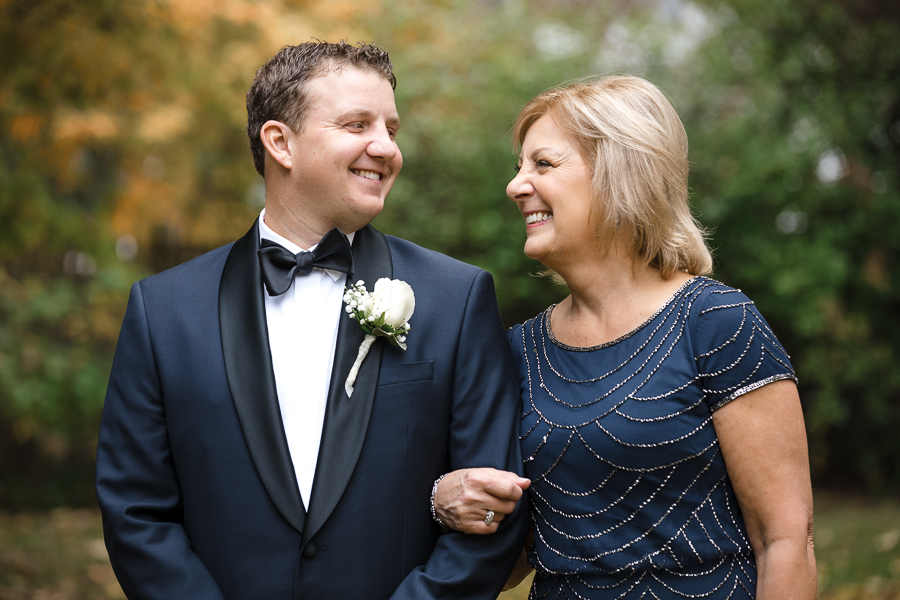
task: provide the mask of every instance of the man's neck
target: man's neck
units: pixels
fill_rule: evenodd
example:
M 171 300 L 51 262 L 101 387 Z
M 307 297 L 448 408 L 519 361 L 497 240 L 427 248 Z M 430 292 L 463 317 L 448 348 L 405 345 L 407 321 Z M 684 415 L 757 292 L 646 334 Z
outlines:
M 320 232 L 318 227 L 298 215 L 294 215 L 278 210 L 267 202 L 264 218 L 265 224 L 274 232 L 295 244 L 300 248 L 306 250 L 318 243 L 331 227 Z
M 306 246 L 302 246 L 275 230 L 270 225 L 270 217 L 267 209 L 263 209 L 260 220 L 260 237 L 264 239 L 269 239 L 283 246 L 293 253 L 304 251 L 310 251 L 321 241 L 321 237 L 311 244 Z M 345 234 L 352 245 L 356 232 L 350 232 Z M 341 272 L 335 271 L 333 272 L 338 274 Z

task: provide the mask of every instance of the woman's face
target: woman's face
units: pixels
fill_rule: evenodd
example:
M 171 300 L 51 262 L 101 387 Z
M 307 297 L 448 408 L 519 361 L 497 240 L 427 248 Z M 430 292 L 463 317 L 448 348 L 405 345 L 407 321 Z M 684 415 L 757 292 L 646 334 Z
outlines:
M 590 252 L 594 257 L 598 255 L 592 210 L 590 169 L 575 146 L 557 126 L 550 115 L 543 115 L 526 132 L 517 166 L 518 174 L 507 186 L 507 195 L 516 203 L 525 220 L 527 237 L 524 250 L 526 255 L 554 269 L 578 258 L 579 253 Z

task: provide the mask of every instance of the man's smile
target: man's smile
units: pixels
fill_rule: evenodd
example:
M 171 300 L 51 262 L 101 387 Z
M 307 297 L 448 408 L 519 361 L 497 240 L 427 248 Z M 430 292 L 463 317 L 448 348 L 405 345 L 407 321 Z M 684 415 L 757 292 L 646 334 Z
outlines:
M 374 180 L 381 180 L 383 176 L 379 173 L 372 171 L 356 169 L 351 169 L 351 172 L 358 176 L 369 179 Z

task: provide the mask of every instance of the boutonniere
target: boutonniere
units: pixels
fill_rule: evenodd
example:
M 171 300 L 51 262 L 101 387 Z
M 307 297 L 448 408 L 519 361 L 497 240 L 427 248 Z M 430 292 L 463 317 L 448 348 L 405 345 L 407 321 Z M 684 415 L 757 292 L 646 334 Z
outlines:
M 412 288 L 405 281 L 382 278 L 376 281 L 373 292 L 368 292 L 362 280 L 347 288 L 343 297 L 349 317 L 357 321 L 366 335 L 360 346 L 357 358 L 345 382 L 345 392 L 351 397 L 358 372 L 373 343 L 377 337 L 384 337 L 393 345 L 406 350 L 406 336 L 411 329 L 408 321 L 414 312 L 415 298 Z

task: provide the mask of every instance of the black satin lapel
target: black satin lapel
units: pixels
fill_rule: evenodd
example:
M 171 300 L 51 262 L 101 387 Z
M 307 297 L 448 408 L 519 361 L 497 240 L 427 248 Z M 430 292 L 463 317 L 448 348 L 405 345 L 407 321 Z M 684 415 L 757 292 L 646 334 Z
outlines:
M 322 436 L 306 526 L 303 537 L 304 544 L 311 539 L 332 513 L 347 486 L 360 454 L 372 411 L 385 340 L 376 340 L 364 361 L 358 375 L 352 397 L 348 398 L 344 389 L 344 383 L 357 355 L 365 335 L 356 322 L 344 316 L 340 322 Z M 368 290 L 372 290 L 377 279 L 392 276 L 392 264 L 389 246 L 385 237 L 370 225 L 357 232 L 353 242 L 354 281 L 363 280 Z
M 219 320 L 227 378 L 243 433 L 255 466 L 272 501 L 288 522 L 300 532 L 304 530 L 305 514 L 289 452 L 280 412 L 269 344 L 260 268 L 257 253 L 259 246 L 258 224 L 254 223 L 249 232 L 234 244 L 225 264 L 219 291 Z

